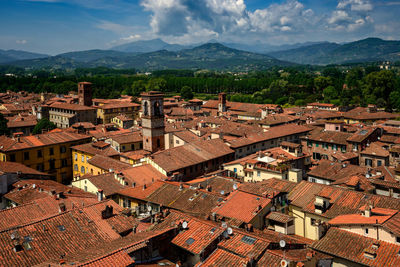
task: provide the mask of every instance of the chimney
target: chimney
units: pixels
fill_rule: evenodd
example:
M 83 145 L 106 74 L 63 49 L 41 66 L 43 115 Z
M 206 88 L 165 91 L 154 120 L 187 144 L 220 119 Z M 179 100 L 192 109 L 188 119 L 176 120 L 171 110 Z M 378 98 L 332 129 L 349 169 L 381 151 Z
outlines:
M 65 212 L 66 211 L 66 207 L 64 203 L 59 203 L 59 213 Z
M 98 201 L 103 201 L 103 190 L 102 189 L 98 189 L 98 195 L 97 193 L 98 199 Z
M 107 219 L 113 216 L 113 207 L 111 205 L 107 205 L 103 211 L 101 213 L 102 219 Z

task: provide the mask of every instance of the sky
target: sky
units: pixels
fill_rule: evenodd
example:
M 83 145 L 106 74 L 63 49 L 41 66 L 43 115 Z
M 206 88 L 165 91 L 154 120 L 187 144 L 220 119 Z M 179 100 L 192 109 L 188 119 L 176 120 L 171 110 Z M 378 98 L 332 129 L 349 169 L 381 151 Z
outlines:
M 319 41 L 348 42 L 370 37 L 377 37 L 389 40 L 400 40 L 400 0 L 282 0 L 278 1 L 266 0 L 0 0 L 0 49 L 16 49 L 43 53 L 53 55 L 64 52 L 94 49 L 108 49 L 120 44 L 141 40 L 160 38 L 169 43 L 190 44 L 206 42 L 211 39 L 223 42 L 250 43 L 257 43 L 277 45 Z

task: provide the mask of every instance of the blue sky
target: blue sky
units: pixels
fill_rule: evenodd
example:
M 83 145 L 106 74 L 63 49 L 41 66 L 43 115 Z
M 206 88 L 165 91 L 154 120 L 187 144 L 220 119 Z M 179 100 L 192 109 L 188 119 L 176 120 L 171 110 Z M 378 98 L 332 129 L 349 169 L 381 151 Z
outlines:
M 284 0 L 280 1 L 264 0 L 0 0 L 0 49 L 16 49 L 53 54 L 70 51 L 93 49 L 108 49 L 116 45 L 138 40 L 160 38 L 169 43 L 187 44 L 204 42 L 211 39 L 227 42 L 283 44 L 312 41 L 323 41 L 346 42 L 368 37 L 380 37 L 386 39 L 400 39 L 400 0 Z

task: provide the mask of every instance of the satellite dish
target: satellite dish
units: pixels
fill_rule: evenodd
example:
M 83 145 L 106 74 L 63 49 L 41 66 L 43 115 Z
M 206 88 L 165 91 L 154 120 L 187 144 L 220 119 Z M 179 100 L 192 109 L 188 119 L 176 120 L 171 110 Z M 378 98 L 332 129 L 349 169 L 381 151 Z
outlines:
M 370 178 L 371 177 L 370 174 L 367 173 L 365 176 L 366 178 Z
M 220 193 L 222 195 L 226 194 L 225 193 L 224 190 L 221 190 Z
M 233 189 L 236 190 L 238 189 L 238 185 L 236 184 L 237 183 L 233 184 Z
M 147 209 L 149 212 L 152 211 L 152 207 L 149 205 L 148 204 Z
M 286 244 L 285 240 L 280 240 L 279 243 L 280 247 L 283 248 L 287 245 Z
M 222 228 L 227 228 L 227 224 L 225 222 L 221 222 L 223 223 L 221 224 Z
M 228 235 L 227 231 L 224 231 L 223 233 L 223 237 L 226 238 L 228 238 Z
M 232 228 L 228 227 L 227 229 L 227 233 L 228 235 L 232 235 L 233 231 Z
M 280 266 L 283 267 L 287 267 L 288 263 L 287 261 L 283 259 L 282 261 L 281 259 Z
M 182 224 L 182 228 L 185 229 L 189 228 L 188 227 L 188 222 L 186 221 L 185 220 Z

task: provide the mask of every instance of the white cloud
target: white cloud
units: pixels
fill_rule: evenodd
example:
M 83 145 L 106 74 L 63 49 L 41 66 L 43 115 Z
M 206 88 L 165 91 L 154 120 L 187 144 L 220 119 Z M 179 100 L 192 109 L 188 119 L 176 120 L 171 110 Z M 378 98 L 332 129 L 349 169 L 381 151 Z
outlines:
M 196 41 L 205 40 L 212 38 L 229 39 L 241 39 L 245 36 L 251 34 L 271 34 L 271 38 L 276 38 L 280 34 L 293 34 L 310 30 L 316 23 L 317 19 L 312 10 L 306 8 L 300 1 L 294 0 L 288 0 L 280 4 L 272 4 L 266 8 L 250 11 L 246 8 L 245 0 L 142 0 L 141 4 L 145 10 L 151 12 L 150 25 L 154 34 L 161 37 L 166 40 L 168 39 L 179 42 L 186 41 L 191 39 Z
M 373 20 L 370 14 L 373 9 L 373 6 L 370 0 L 339 0 L 336 10 L 332 12 L 330 17 L 327 20 L 328 23 L 327 28 L 331 30 L 338 31 L 353 32 L 372 25 Z
M 23 44 L 21 45 L 27 44 L 27 40 L 23 39 L 25 40 L 16 40 L 17 45 L 18 44 Z
M 351 11 L 355 11 L 366 12 L 370 11 L 374 8 L 373 7 L 372 3 L 368 0 L 340 0 L 337 6 L 338 9 L 344 9 L 349 7 Z
M 120 40 L 125 41 L 132 41 L 140 39 L 142 36 L 139 34 L 136 34 L 132 35 L 125 37 L 120 38 Z

